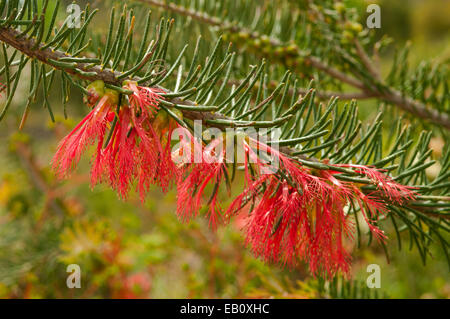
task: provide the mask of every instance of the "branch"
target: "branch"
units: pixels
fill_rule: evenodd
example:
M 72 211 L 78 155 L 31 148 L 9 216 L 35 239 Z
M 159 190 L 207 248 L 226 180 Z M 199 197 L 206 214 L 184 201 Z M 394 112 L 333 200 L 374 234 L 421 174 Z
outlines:
M 324 100 L 328 100 L 335 97 L 339 97 L 340 100 L 359 100 L 370 99 L 376 96 L 367 92 L 348 92 L 326 91 L 317 91 L 316 96 Z M 303 88 L 297 88 L 294 92 L 294 88 L 290 88 L 288 92 L 289 96 L 296 95 L 306 95 L 308 92 L 308 90 Z M 231 86 L 233 85 L 238 86 L 242 84 L 242 81 L 238 80 L 230 80 L 226 83 Z M 269 87 L 274 88 L 278 85 L 276 81 L 270 81 L 268 84 Z M 260 86 L 255 85 L 255 90 Z
M 13 47 L 28 56 L 36 59 L 59 70 L 66 72 L 85 80 L 91 81 L 102 80 L 106 83 L 119 87 L 121 87 L 122 80 L 117 79 L 122 73 L 108 69 L 103 69 L 97 66 L 92 66 L 86 63 L 73 62 L 70 68 L 63 64 L 53 63 L 62 58 L 67 58 L 71 56 L 61 51 L 48 48 L 42 49 L 43 45 L 38 43 L 33 39 L 18 37 L 19 33 L 17 30 L 6 28 L 0 28 L 0 41 L 1 41 Z M 205 123 L 215 120 L 233 121 L 234 120 L 219 113 L 203 112 L 182 109 L 183 116 L 188 119 L 193 120 L 201 120 Z M 295 156 L 304 165 L 311 168 L 323 170 L 336 170 L 336 168 L 323 162 L 320 162 L 316 159 L 303 156 Z M 176 104 L 190 106 L 198 106 L 195 102 L 175 97 L 177 98 L 166 98 Z M 280 151 L 289 156 L 293 155 L 295 151 L 288 147 L 280 147 Z M 336 175 L 336 178 L 348 181 L 350 177 L 346 176 L 346 174 L 342 174 L 342 176 Z M 357 182 L 363 182 L 367 184 L 373 184 L 370 180 L 361 179 Z M 349 173 L 351 177 L 356 173 L 352 171 L 347 171 L 343 169 L 343 173 Z M 406 206 L 414 206 L 417 201 L 410 201 Z M 436 199 L 445 201 L 449 198 L 444 196 Z M 209 125 L 223 129 L 220 124 Z M 133 81 L 141 81 L 140 77 L 134 77 Z M 170 90 L 160 87 L 169 94 Z M 83 71 L 84 73 L 77 72 L 76 69 Z M 435 214 L 431 209 L 429 214 Z M 388 199 L 383 198 L 383 200 L 388 201 Z M 369 193 L 373 190 L 367 190 Z M 85 72 L 89 72 L 87 76 Z M 441 217 L 446 215 L 438 215 Z
M 302 57 L 306 63 L 340 81 L 360 90 L 361 92 L 356 95 L 355 98 L 376 98 L 392 104 L 409 113 L 415 116 L 431 122 L 450 130 L 450 116 L 437 110 L 428 108 L 425 104 L 407 97 L 403 97 L 401 92 L 385 85 L 381 80 L 377 71 L 372 67 L 373 62 L 364 51 L 359 42 L 355 42 L 356 50 L 368 72 L 382 85 L 386 87 L 386 90 L 382 91 L 377 88 L 355 78 L 327 64 L 317 57 L 306 55 L 300 48 L 296 47 L 294 54 L 298 57 Z M 210 16 L 205 13 L 190 10 L 182 6 L 178 6 L 172 3 L 167 3 L 156 0 L 134 0 L 136 1 L 171 11 L 184 16 L 189 17 L 203 23 L 234 33 L 244 32 L 252 39 L 261 39 L 261 35 L 257 32 L 251 31 L 247 29 L 231 23 L 225 22 L 218 18 Z M 274 37 L 269 38 L 269 45 L 276 47 L 286 47 L 283 43 Z M 352 92 L 348 94 L 341 93 L 343 100 L 353 96 Z

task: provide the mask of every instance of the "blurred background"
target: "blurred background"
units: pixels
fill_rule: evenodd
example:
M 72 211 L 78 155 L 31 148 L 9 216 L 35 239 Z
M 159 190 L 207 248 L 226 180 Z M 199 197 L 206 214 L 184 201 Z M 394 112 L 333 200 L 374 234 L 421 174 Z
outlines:
M 113 191 L 104 186 L 89 188 L 89 155 L 85 157 L 73 177 L 67 182 L 56 181 L 48 166 L 58 142 L 88 111 L 78 90 L 72 88 L 72 97 L 66 107 L 69 118 L 64 119 L 60 95 L 56 85 L 50 99 L 57 120 L 52 123 L 40 97 L 31 107 L 30 115 L 23 130 L 19 132 L 18 128 L 26 100 L 28 84 L 19 82 L 19 90 L 14 99 L 10 114 L 0 123 L 0 298 L 7 298 L 240 298 L 249 297 L 302 298 L 339 297 L 327 284 L 309 276 L 306 268 L 290 269 L 264 263 L 255 258 L 244 245 L 241 220 L 237 218 L 233 223 L 214 232 L 209 229 L 206 220 L 200 217 L 188 224 L 182 223 L 177 219 L 175 191 L 163 194 L 155 188 L 143 206 L 134 193 L 126 203 L 119 200 Z M 416 248 L 409 250 L 406 244 L 400 251 L 393 240 L 389 245 L 389 264 L 381 247 L 374 246 L 355 249 L 352 276 L 353 284 L 360 293 L 358 297 L 371 296 L 397 298 L 450 298 L 450 280 L 448 266 L 441 250 L 436 249 L 433 258 L 423 265 Z M 450 0 L 413 0 L 393 1 L 376 1 L 381 7 L 382 28 L 377 32 L 391 36 L 399 45 L 411 41 L 411 64 L 416 64 L 422 59 L 450 59 Z M 366 266 L 375 263 L 381 266 L 381 288 L 367 292 L 364 287 L 367 276 Z M 81 289 L 69 289 L 66 285 L 68 264 L 78 264 L 81 268 Z M 377 110 L 376 102 L 368 100 L 361 103 L 361 120 L 372 118 Z M 368 1 L 346 1 L 347 6 L 354 6 L 364 16 Z M 392 52 L 387 51 L 382 57 L 382 66 L 392 64 Z M 442 147 L 443 142 L 440 137 L 433 139 L 435 151 Z M 107 27 L 105 19 L 97 16 L 99 30 Z M 224 192 L 222 198 L 225 207 L 228 199 Z M 3 93 L 0 104 L 6 101 Z

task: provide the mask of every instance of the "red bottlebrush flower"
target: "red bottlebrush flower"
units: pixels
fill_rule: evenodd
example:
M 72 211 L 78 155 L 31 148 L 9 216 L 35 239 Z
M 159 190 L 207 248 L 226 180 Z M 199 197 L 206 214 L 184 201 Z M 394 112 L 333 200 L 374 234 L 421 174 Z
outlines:
M 84 119 L 59 143 L 57 151 L 54 156 L 52 162 L 52 167 L 58 178 L 66 178 L 79 161 L 87 146 L 94 144 L 97 140 L 97 151 L 95 155 L 93 169 L 96 176 L 100 164 L 101 154 L 101 150 L 108 122 L 107 118 L 109 113 L 117 102 L 113 94 L 105 94 Z
M 121 198 L 126 198 L 135 181 L 142 202 L 151 184 L 159 185 L 165 192 L 178 175 L 177 169 L 171 158 L 170 140 L 171 132 L 175 126 L 159 108 L 158 104 L 162 98 L 160 89 L 137 86 L 136 82 L 127 81 L 123 87 L 134 92 L 129 97 L 129 105 L 121 105 L 118 114 L 114 114 L 118 103 L 117 93 L 113 94 L 111 90 L 105 89 L 103 82 L 94 81 L 88 88 L 90 94 L 87 103 L 94 103 L 97 98 L 101 97 L 93 109 L 60 144 L 53 160 L 53 167 L 58 177 L 67 177 L 71 169 L 75 167 L 86 147 L 97 141 L 97 146 L 91 169 L 91 186 L 101 182 L 107 182 L 112 188 L 116 190 Z M 105 136 L 110 127 L 108 144 L 103 147 Z
M 379 215 L 387 212 L 389 203 L 401 204 L 406 200 L 416 198 L 413 188 L 399 184 L 379 170 L 361 165 L 343 164 L 330 165 L 325 169 L 311 169 L 302 165 L 302 161 L 296 160 L 261 142 L 247 136 L 243 140 L 244 156 L 245 189 L 232 203 L 224 215 L 229 218 L 242 210 L 249 202 L 253 202 L 252 209 L 246 221 L 246 242 L 255 254 L 266 260 L 292 265 L 302 261 L 308 264 L 311 272 L 315 275 L 321 274 L 331 278 L 339 272 L 348 274 L 351 258 L 347 246 L 353 239 L 353 222 L 348 212 L 356 206 L 372 232 L 382 241 L 386 236 L 376 225 Z M 171 119 L 159 104 L 163 98 L 159 89 L 139 86 L 134 82 L 126 81 L 123 88 L 133 91 L 128 97 L 129 104 L 117 108 L 118 98 L 98 82 L 88 89 L 91 94 L 86 102 L 94 105 L 92 110 L 61 142 L 53 159 L 53 168 L 59 178 L 66 177 L 76 165 L 87 146 L 98 142 L 91 169 L 91 186 L 104 181 L 114 188 L 122 199 L 126 199 L 134 182 L 142 202 L 151 185 L 159 185 L 165 192 L 175 181 L 177 186 L 177 213 L 180 219 L 187 220 L 199 213 L 208 187 L 212 188 L 207 205 L 210 224 L 214 229 L 221 218 L 221 208 L 217 200 L 219 187 L 224 180 L 228 183 L 228 171 L 224 160 L 226 151 L 215 146 L 223 146 L 223 139 L 217 138 L 206 147 L 187 130 Z M 342 180 L 341 174 L 342 168 L 348 168 L 370 180 L 377 187 L 370 191 L 354 183 Z M 180 148 L 171 152 L 171 137 L 175 128 L 181 131 Z M 266 162 L 266 156 L 260 156 L 261 150 L 278 163 Z M 108 143 L 104 146 L 105 134 L 110 129 Z M 182 163 L 176 164 L 174 158 L 182 158 Z
M 227 216 L 233 216 L 250 201 L 254 201 L 254 208 L 248 218 L 246 225 L 246 241 L 256 255 L 266 260 L 294 265 L 301 260 L 308 264 L 311 272 L 315 275 L 320 274 L 332 278 L 338 271 L 347 274 L 350 268 L 351 257 L 346 247 L 353 239 L 353 222 L 349 218 L 347 212 L 352 202 L 358 205 L 372 232 L 381 240 L 385 237 L 375 224 L 379 213 L 383 213 L 387 210 L 386 203 L 371 194 L 367 194 L 351 183 L 341 181 L 333 175 L 340 172 L 321 170 L 314 173 L 295 160 L 283 155 L 276 150 L 260 142 L 256 142 L 256 148 L 265 151 L 279 160 L 279 169 L 270 175 L 257 174 L 254 178 L 247 178 L 247 186 L 243 193 L 234 200 L 228 209 Z M 358 170 L 375 178 L 377 183 L 382 183 L 384 192 L 394 191 L 396 193 L 404 190 L 401 186 L 379 172 L 361 165 Z M 257 156 L 247 142 L 244 146 L 249 158 Z M 267 168 L 267 164 L 254 159 L 255 166 L 261 171 Z M 409 193 L 402 192 L 402 196 L 414 196 Z
M 159 102 L 162 98 L 160 89 L 137 86 L 135 82 L 128 81 L 124 87 L 134 92 L 129 96 L 131 113 L 131 125 L 135 133 L 136 143 L 136 151 L 135 156 L 137 163 L 137 175 L 138 189 L 141 195 L 141 201 L 151 184 L 157 184 L 165 191 L 169 188 L 178 175 L 176 166 L 171 159 L 171 132 L 174 126 L 163 111 L 159 111 Z
M 121 198 L 126 199 L 134 179 L 136 173 L 135 142 L 135 132 L 132 128 L 130 122 L 130 109 L 124 106 L 120 111 L 120 112 L 110 140 L 104 149 L 102 153 L 101 167 L 103 168 L 102 175 L 97 175 L 97 181 L 101 182 L 104 177 L 114 190 L 116 190 Z
M 374 183 L 383 194 L 385 196 L 390 200 L 399 204 L 402 204 L 406 200 L 410 200 L 415 198 L 416 194 L 413 187 L 406 186 L 398 183 L 388 176 L 381 171 L 375 168 L 362 165 L 352 164 L 337 164 L 336 167 L 342 167 L 353 168 L 358 173 L 367 177 L 374 182 Z
M 221 183 L 227 173 L 227 169 L 224 160 L 224 151 L 222 150 L 220 154 L 215 154 L 213 150 L 219 143 L 223 143 L 221 139 L 217 139 L 213 141 L 205 148 L 200 142 L 196 140 L 188 130 L 180 127 L 179 129 L 182 134 L 180 141 L 180 150 L 174 152 L 182 152 L 188 150 L 190 154 L 182 154 L 184 160 L 183 171 L 178 180 L 177 187 L 177 213 L 180 219 L 186 221 L 195 216 L 199 211 L 201 207 L 201 201 L 204 195 L 206 187 L 213 184 L 213 189 L 208 202 L 208 212 L 210 225 L 215 229 L 220 215 L 221 209 L 217 201 L 218 190 Z M 201 162 L 195 163 L 196 152 L 201 155 Z
M 138 86 L 136 82 L 130 81 L 125 81 L 124 87 L 129 90 L 134 92 L 129 96 L 131 107 L 137 111 L 140 110 L 145 117 L 153 118 L 154 115 L 156 115 L 159 109 L 158 103 L 162 98 L 160 94 L 165 92 L 157 88 L 153 88 Z

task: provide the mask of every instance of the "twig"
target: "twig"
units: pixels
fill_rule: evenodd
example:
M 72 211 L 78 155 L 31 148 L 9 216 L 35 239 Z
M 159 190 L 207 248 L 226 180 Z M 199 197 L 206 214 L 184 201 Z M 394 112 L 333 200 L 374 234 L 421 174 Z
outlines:
M 92 67 L 90 64 L 74 62 L 77 69 L 89 71 L 89 75 L 81 74 L 76 72 L 71 68 L 66 67 L 62 64 L 58 66 L 52 64 L 49 60 L 58 61 L 61 57 L 71 57 L 60 51 L 49 48 L 40 50 L 42 45 L 35 46 L 35 40 L 31 39 L 19 39 L 15 37 L 19 33 L 16 29 L 0 28 L 0 40 L 12 46 L 18 50 L 32 58 L 36 58 L 43 63 L 51 65 L 56 69 L 59 69 L 83 79 L 91 81 L 102 80 L 106 83 L 121 87 L 121 82 L 117 77 L 122 73 L 108 69 L 102 69 L 97 66 Z M 190 110 L 182 110 L 183 116 L 191 120 L 200 120 L 206 123 L 210 120 L 224 120 L 231 121 L 233 120 L 219 113 L 201 112 Z M 301 156 L 299 159 L 305 166 L 312 165 L 311 167 L 318 168 L 317 164 L 317 160 Z M 170 100 L 172 103 L 191 106 L 196 105 L 193 101 L 182 99 L 177 97 Z M 293 150 L 287 147 L 280 147 L 280 151 L 288 155 L 292 154 Z M 331 169 L 327 164 L 322 164 L 323 169 Z M 140 81 L 140 77 L 134 77 L 133 80 Z M 170 90 L 160 87 L 169 94 Z M 215 127 L 221 128 L 217 123 Z
M 427 120 L 450 130 L 450 116 L 437 110 L 428 108 L 425 104 L 410 98 L 406 98 L 398 91 L 392 88 L 387 88 L 386 92 L 380 92 L 376 87 L 367 85 L 361 81 L 353 77 L 346 74 L 339 70 L 328 65 L 317 57 L 306 55 L 297 47 L 296 55 L 303 58 L 306 63 L 327 74 L 361 91 L 356 98 L 376 98 L 395 105 L 404 111 L 408 112 L 422 119 Z M 216 17 L 212 17 L 174 4 L 155 0 L 134 0 L 139 2 L 144 3 L 180 14 L 210 25 L 219 27 L 223 30 L 227 30 L 233 33 L 245 32 L 253 39 L 260 39 L 260 33 L 251 31 L 231 23 L 224 22 L 220 19 Z M 364 51 L 359 42 L 355 42 L 357 52 L 368 71 L 371 75 L 381 83 L 381 78 L 379 74 L 373 67 L 373 63 Z M 273 46 L 283 46 L 283 43 L 277 39 L 271 37 L 268 42 Z M 343 100 L 350 96 L 342 95 L 331 95 L 334 96 L 340 96 Z

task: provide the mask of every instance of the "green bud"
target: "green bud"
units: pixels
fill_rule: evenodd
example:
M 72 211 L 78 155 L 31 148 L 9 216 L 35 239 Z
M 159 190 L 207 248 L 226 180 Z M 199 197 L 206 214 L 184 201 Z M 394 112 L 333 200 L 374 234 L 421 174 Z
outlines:
M 283 47 L 277 47 L 275 50 L 275 55 L 280 56 L 282 56 L 285 50 L 285 48 Z
M 363 28 L 361 24 L 356 22 L 355 22 L 353 23 L 352 24 L 352 30 L 357 34 L 361 32 L 362 32 Z
M 101 80 L 97 80 L 92 82 L 86 87 L 86 89 L 89 93 L 89 95 L 85 95 L 83 98 L 84 103 L 90 106 L 93 106 L 105 93 L 105 85 L 103 81 Z
M 295 54 L 297 52 L 298 48 L 296 44 L 291 44 L 289 45 L 288 45 L 286 49 L 288 53 L 293 54 Z
M 183 114 L 181 110 L 177 109 L 172 109 L 172 112 L 181 120 L 183 120 Z
M 262 35 L 260 39 L 261 39 L 261 42 L 265 44 L 269 44 L 270 42 L 270 38 L 266 35 Z
M 345 5 L 341 2 L 336 2 L 334 5 L 334 9 L 339 13 L 341 14 L 344 13 L 345 9 Z
M 122 86 L 126 86 L 131 83 L 135 84 L 137 87 L 138 83 L 135 81 L 131 80 L 127 79 L 128 80 L 124 80 L 122 83 Z
M 249 38 L 249 34 L 246 32 L 241 31 L 240 33 L 239 31 L 239 37 L 242 39 L 247 39 Z
M 354 37 L 353 33 L 347 30 L 344 30 L 343 35 L 343 42 L 346 43 L 347 43 L 354 38 Z
M 92 82 L 86 87 L 87 90 L 97 94 L 101 98 L 104 94 L 105 89 L 105 85 L 103 81 L 101 80 L 97 80 Z
M 104 95 L 108 97 L 109 102 L 113 105 L 117 105 L 119 101 L 119 93 L 116 91 L 115 90 L 106 88 L 105 90 L 105 94 Z
M 156 116 L 152 122 L 152 125 L 155 130 L 155 131 L 163 133 L 165 129 L 169 123 L 168 115 L 166 111 L 162 110 L 159 110 Z

